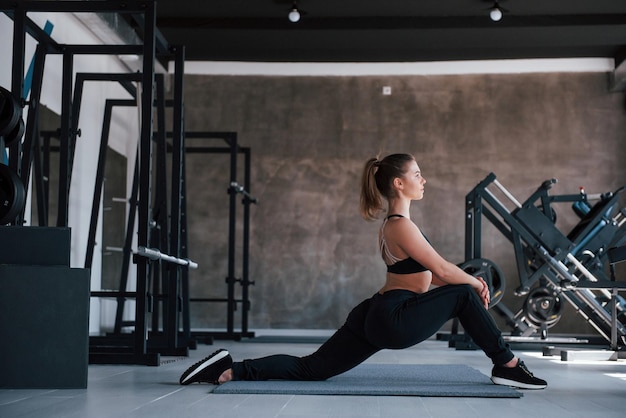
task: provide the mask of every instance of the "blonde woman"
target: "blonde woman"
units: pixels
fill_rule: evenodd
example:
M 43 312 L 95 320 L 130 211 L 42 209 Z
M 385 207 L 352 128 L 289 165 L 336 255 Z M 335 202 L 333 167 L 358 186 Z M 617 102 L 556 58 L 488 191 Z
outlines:
M 509 348 L 487 309 L 490 299 L 488 287 L 483 279 L 470 275 L 438 254 L 418 227 L 410 218 L 410 202 L 423 199 L 426 182 L 414 157 L 408 154 L 392 154 L 380 160 L 373 158 L 366 162 L 362 177 L 360 207 L 361 216 L 372 222 L 385 213 L 378 237 L 382 259 L 388 267 L 384 285 L 370 298 L 362 302 L 350 312 L 344 325 L 315 352 L 307 356 L 274 355 L 262 358 L 234 362 L 227 350 L 219 350 L 187 369 L 180 378 L 180 383 L 184 385 L 196 382 L 223 383 L 232 380 L 324 380 L 352 369 L 381 349 L 401 349 L 413 346 L 431 337 L 450 319 L 457 317 L 464 329 L 493 363 L 491 380 L 496 384 L 507 385 L 525 389 L 543 389 L 548 385 L 545 381 L 534 376 Z

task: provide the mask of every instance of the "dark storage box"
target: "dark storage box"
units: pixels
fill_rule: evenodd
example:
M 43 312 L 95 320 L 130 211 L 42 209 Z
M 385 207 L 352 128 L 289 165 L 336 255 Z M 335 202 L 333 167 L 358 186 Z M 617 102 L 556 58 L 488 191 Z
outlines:
M 70 228 L 29 227 L 12 227 L 0 227 L 0 334 L 2 338 L 0 345 L 0 388 L 86 388 L 88 367 L 90 280 L 89 269 L 70 268 Z
M 16 266 L 0 265 L 0 334 L 2 338 L 0 345 L 0 388 L 86 388 L 87 384 L 90 277 L 88 269 L 71 269 L 67 267 L 35 266 Z

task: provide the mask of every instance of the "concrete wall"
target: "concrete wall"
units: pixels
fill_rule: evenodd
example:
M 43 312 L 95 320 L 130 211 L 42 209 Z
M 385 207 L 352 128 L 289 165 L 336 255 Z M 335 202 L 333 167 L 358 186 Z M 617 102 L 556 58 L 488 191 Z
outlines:
M 608 72 L 418 76 L 300 77 L 188 75 L 185 80 L 186 130 L 237 131 L 241 145 L 252 147 L 252 194 L 259 198 L 259 206 L 252 206 L 251 279 L 257 281 L 251 292 L 250 328 L 334 328 L 340 325 L 352 306 L 376 291 L 384 282 L 384 266 L 377 252 L 376 234 L 380 223 L 368 223 L 358 216 L 359 183 L 362 165 L 368 157 L 395 152 L 413 152 L 427 181 L 424 200 L 413 204 L 412 216 L 442 255 L 454 263 L 464 262 L 464 199 L 466 194 L 491 171 L 519 200 L 525 200 L 545 179 L 558 178 L 552 194 L 577 193 L 580 185 L 590 193 L 613 191 L 626 181 L 626 170 L 622 163 L 626 154 L 626 118 L 623 94 L 608 92 Z M 200 261 L 200 269 L 191 272 L 192 297 L 225 297 L 227 269 L 228 161 L 227 156 L 188 154 L 188 210 L 190 258 Z M 511 293 L 518 281 L 511 243 L 492 227 L 486 226 L 483 232 L 483 256 L 496 262 L 507 278 L 507 293 L 502 303 L 516 311 L 524 301 Z M 191 325 L 195 328 L 225 328 L 225 304 L 193 303 Z M 581 317 L 568 310 L 552 332 L 589 332 Z M 578 220 L 567 203 L 557 207 L 559 228 L 567 233 Z M 382 95 L 382 86 L 391 86 L 392 95 Z M 219 141 L 189 141 L 220 146 Z

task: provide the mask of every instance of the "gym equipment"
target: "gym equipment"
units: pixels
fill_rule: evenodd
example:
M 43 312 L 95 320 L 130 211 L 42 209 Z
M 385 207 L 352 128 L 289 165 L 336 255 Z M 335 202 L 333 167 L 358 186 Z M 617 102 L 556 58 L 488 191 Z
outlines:
M 151 260 L 161 260 L 179 265 L 188 267 L 192 269 L 198 269 L 198 264 L 188 259 L 183 259 L 162 253 L 157 249 L 141 247 L 138 247 L 136 255 L 149 258 Z
M 26 201 L 26 195 L 24 185 L 19 177 L 10 167 L 0 163 L 0 225 L 5 225 L 14 221 L 19 214 L 23 211 Z
M 483 215 L 513 244 L 517 263 L 520 284 L 515 291 L 516 296 L 527 296 L 523 309 L 515 314 L 501 304 L 494 306 L 495 310 L 506 318 L 513 328 L 513 334 L 523 337 L 529 337 L 540 331 L 543 340 L 547 337 L 547 328 L 555 325 L 561 317 L 562 301 L 566 301 L 609 342 L 613 333 L 621 346 L 626 343 L 626 325 L 616 320 L 626 308 L 626 302 L 616 294 L 618 289 L 626 289 L 626 284 L 609 279 L 604 273 L 610 248 L 622 246 L 626 236 L 626 209 L 619 207 L 618 200 L 623 187 L 613 192 L 589 196 L 582 191 L 578 194 L 550 196 L 548 192 L 557 179 L 546 180 L 525 202 L 521 203 L 497 181 L 495 174 L 491 173 L 466 196 L 466 236 L 465 257 L 469 260 L 481 257 L 481 224 Z M 554 221 L 556 215 L 552 206 L 554 202 L 573 202 L 574 210 L 582 218 L 567 236 L 555 226 Z M 514 208 L 510 211 L 488 187 L 493 186 L 513 204 Z M 588 200 L 597 200 L 597 204 L 591 205 Z M 610 312 L 611 305 L 615 307 L 615 313 Z
M 3 87 L 0 86 L 0 136 L 4 137 L 6 146 L 10 145 L 17 139 L 21 138 L 24 130 L 24 123 L 21 117 L 21 108 L 19 100 L 9 91 Z
M 146 360 L 148 364 L 158 365 L 158 355 L 170 355 L 175 356 L 188 355 L 188 349 L 195 347 L 195 342 L 185 337 L 185 331 L 179 333 L 179 314 L 188 310 L 181 296 L 181 278 L 186 276 L 188 268 L 197 268 L 197 264 L 181 256 L 186 256 L 186 239 L 184 221 L 184 152 L 172 153 L 172 215 L 168 216 L 167 204 L 166 173 L 165 113 L 164 80 L 162 73 L 155 76 L 157 92 L 155 103 L 159 120 L 159 129 L 152 141 L 156 143 L 156 180 L 154 204 L 151 209 L 150 231 L 150 241 L 153 248 L 139 246 L 137 252 L 132 252 L 133 237 L 138 205 L 139 181 L 139 164 L 136 160 L 129 206 L 125 241 L 122 249 L 123 259 L 118 291 L 92 291 L 92 297 L 116 298 L 117 304 L 114 331 L 105 336 L 90 337 L 90 363 L 120 363 L 132 361 L 133 351 L 137 351 L 137 345 L 131 341 L 132 334 L 124 332 L 124 328 L 133 327 L 137 330 L 138 324 L 137 317 L 148 316 L 152 319 L 149 325 L 146 320 L 142 333 L 146 336 Z M 104 180 L 104 168 L 109 137 L 109 130 L 113 108 L 121 106 L 137 106 L 136 100 L 107 100 L 102 132 L 93 201 L 92 214 L 85 264 L 89 268 L 93 257 L 101 194 Z M 148 264 L 148 278 L 145 311 L 135 310 L 135 321 L 123 321 L 125 302 L 129 299 L 139 299 L 139 292 L 126 292 L 131 254 L 136 265 Z M 76 85 L 82 85 L 83 81 L 100 79 L 125 83 L 133 79 L 134 74 L 82 74 Z M 174 135 L 172 149 L 183 148 L 184 138 L 181 131 L 179 136 Z M 182 114 L 182 95 L 174 103 L 174 116 Z M 181 68 L 183 48 L 176 55 L 177 69 Z M 175 91 L 182 91 L 182 78 L 176 78 Z M 136 96 L 136 90 L 129 88 L 131 95 Z M 182 270 L 176 266 L 188 267 Z M 173 237 L 179 237 L 175 243 Z
M 523 309 L 525 319 L 536 328 L 541 330 L 542 339 L 547 338 L 547 329 L 555 325 L 560 320 L 562 313 L 563 305 L 559 296 L 558 292 L 546 285 L 547 286 L 539 286 L 532 289 L 527 296 L 522 309 Z
M 25 133 L 25 125 L 24 120 L 20 117 L 14 129 L 9 132 L 5 137 L 5 146 L 11 146 L 15 141 L 19 141 Z
M 73 95 L 74 59 L 75 54 L 96 55 L 136 55 L 142 57 L 141 71 L 136 75 L 142 87 L 142 93 L 138 100 L 140 104 L 140 123 L 141 129 L 137 159 L 136 190 L 133 206 L 137 216 L 137 245 L 145 247 L 155 247 L 151 236 L 153 221 L 151 217 L 153 115 L 155 68 L 157 56 L 167 62 L 175 55 L 174 90 L 174 150 L 176 154 L 172 185 L 172 214 L 168 228 L 163 231 L 171 245 L 166 249 L 156 246 L 161 251 L 179 258 L 185 259 L 181 208 L 185 190 L 180 187 L 184 146 L 183 137 L 182 64 L 184 60 L 184 48 L 168 44 L 156 27 L 156 2 L 93 2 L 0 2 L 0 10 L 13 20 L 13 60 L 11 90 L 18 93 L 23 91 L 26 36 L 27 32 L 37 44 L 33 76 L 33 89 L 30 100 L 24 142 L 14 140 L 9 149 L 9 166 L 27 185 L 31 162 L 35 161 L 35 174 L 45 176 L 40 156 L 38 127 L 36 121 L 40 86 L 43 78 L 43 62 L 48 53 L 62 55 L 61 126 L 55 137 L 59 139 L 60 168 L 59 172 L 57 226 L 64 227 L 68 225 L 69 191 L 72 172 L 76 137 L 80 135 L 78 124 L 78 103 L 82 92 L 78 91 Z M 45 31 L 26 16 L 31 11 L 57 13 L 119 13 L 138 34 L 139 43 L 127 45 L 120 44 L 110 45 L 59 44 Z M 132 294 L 136 302 L 134 332 L 120 346 L 107 342 L 103 345 L 110 349 L 98 361 L 105 362 L 158 365 L 162 347 L 155 344 L 148 351 L 148 314 L 150 294 L 151 265 L 155 262 L 141 256 L 137 261 L 137 289 Z M 34 180 L 42 199 L 38 199 L 40 222 L 47 223 L 47 195 L 46 183 L 41 177 Z M 171 286 L 178 285 L 179 268 L 173 268 L 167 273 Z M 165 293 L 169 294 L 168 305 L 175 306 L 178 302 L 177 294 L 171 288 Z M 168 334 L 168 348 L 176 345 L 177 332 Z M 119 293 L 119 298 L 130 297 L 125 293 Z M 92 297 L 106 296 L 92 293 Z M 170 328 L 177 329 L 174 323 Z M 33 157 L 33 148 L 37 151 Z
M 186 132 L 185 136 L 189 138 L 202 139 L 217 139 L 225 142 L 228 147 L 186 147 L 186 153 L 213 153 L 228 154 L 230 161 L 230 183 L 227 191 L 229 195 L 228 244 L 228 272 L 225 280 L 227 284 L 227 298 L 190 297 L 188 290 L 188 282 L 183 279 L 183 294 L 188 302 L 201 303 L 226 303 L 227 313 L 226 330 L 213 332 L 195 331 L 191 332 L 192 337 L 209 341 L 215 338 L 239 339 L 243 337 L 254 337 L 254 333 L 248 330 L 248 313 L 250 309 L 249 292 L 249 287 L 255 284 L 249 277 L 250 205 L 258 203 L 257 199 L 250 194 L 251 174 L 251 163 L 250 148 L 239 146 L 236 132 Z M 243 221 L 241 261 L 242 278 L 235 277 L 235 267 L 237 251 L 235 247 L 237 214 L 236 201 L 238 193 L 243 195 L 241 202 L 243 206 Z M 244 182 L 241 186 L 237 181 L 237 154 L 244 154 Z M 241 316 L 241 331 L 236 331 L 234 326 L 235 320 L 235 314 L 238 304 L 242 305 Z M 237 297 L 235 286 L 238 282 L 242 286 L 241 297 Z

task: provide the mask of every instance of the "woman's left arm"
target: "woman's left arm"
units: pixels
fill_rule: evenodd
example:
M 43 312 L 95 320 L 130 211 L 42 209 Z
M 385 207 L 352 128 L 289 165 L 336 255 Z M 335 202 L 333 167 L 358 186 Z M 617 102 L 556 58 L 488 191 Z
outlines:
M 407 254 L 419 262 L 431 271 L 433 276 L 432 284 L 440 286 L 450 284 L 450 285 L 467 284 L 474 288 L 486 308 L 488 307 L 490 300 L 490 296 L 488 287 L 485 281 L 481 278 L 470 275 L 454 264 L 442 258 L 423 236 L 416 225 L 407 220 L 402 226 L 402 228 L 398 228 L 394 237 L 398 243 Z

